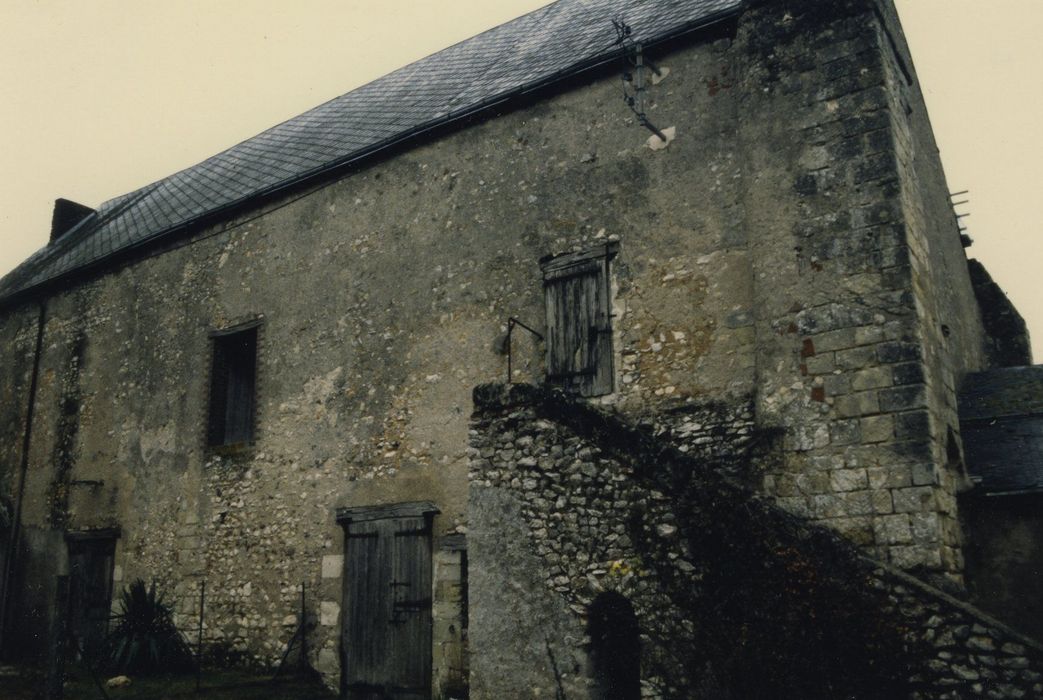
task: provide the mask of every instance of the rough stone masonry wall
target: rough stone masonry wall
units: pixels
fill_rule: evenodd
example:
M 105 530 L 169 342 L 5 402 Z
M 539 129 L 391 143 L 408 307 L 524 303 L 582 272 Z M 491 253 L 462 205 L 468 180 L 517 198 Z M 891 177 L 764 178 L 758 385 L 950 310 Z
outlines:
M 697 656 L 699 620 L 676 599 L 699 574 L 695 563 L 699 554 L 688 549 L 666 487 L 654 488 L 634 476 L 635 466 L 616 461 L 606 450 L 557 424 L 555 418 L 538 410 L 543 394 L 525 385 L 488 385 L 475 391 L 476 419 L 472 431 L 469 513 L 471 629 L 471 698 L 544 697 L 561 690 L 570 699 L 590 696 L 585 629 L 579 622 L 596 594 L 607 590 L 622 593 L 632 601 L 649 637 L 642 649 L 644 693 L 651 696 L 684 696 L 698 683 L 687 663 Z M 649 423 L 648 431 L 681 439 L 686 453 L 709 458 L 695 466 L 703 477 L 711 470 L 733 470 L 743 463 L 753 439 L 751 404 L 747 401 L 729 405 L 714 403 L 687 407 L 683 419 Z M 560 410 L 579 412 L 572 404 Z
M 926 568 L 958 577 L 962 566 L 954 497 L 959 470 L 947 469 L 946 430 L 949 414 L 933 408 L 954 404 L 953 379 L 960 371 L 936 345 L 956 344 L 961 366 L 976 362 L 981 330 L 971 322 L 950 321 L 952 338 L 922 328 L 940 323 L 935 307 L 971 320 L 976 314 L 973 297 L 948 299 L 938 308 L 938 286 L 970 287 L 948 249 L 935 274 L 912 270 L 916 260 L 926 260 L 925 245 L 943 247 L 934 239 L 956 233 L 923 222 L 946 198 L 939 162 L 919 159 L 915 167 L 926 191 L 909 195 L 910 171 L 899 167 L 903 144 L 924 148 L 922 129 L 903 136 L 904 114 L 894 72 L 894 48 L 877 3 L 867 0 L 794 1 L 753 3 L 741 22 L 737 41 L 745 50 L 742 112 L 761 111 L 785 116 L 770 123 L 749 122 L 740 132 L 745 141 L 779 144 L 774 158 L 753 161 L 762 176 L 746 193 L 755 271 L 759 424 L 785 426 L 788 457 L 763 477 L 763 489 L 791 512 L 834 528 L 875 556 L 905 569 Z
M 1043 639 L 1043 596 L 1039 596 L 1040 588 L 1039 573 L 1043 568 L 1043 493 L 1003 497 L 982 496 L 960 499 L 961 519 L 968 541 L 966 551 L 968 592 L 975 604 L 1013 625 L 1035 639 Z M 1036 429 L 1043 432 L 1043 424 Z
M 195 233 L 187 243 L 54 294 L 49 301 L 40 389 L 26 490 L 25 532 L 50 542 L 35 553 L 41 587 L 62 569 L 62 530 L 120 526 L 116 558 L 125 578 L 168 581 L 190 619 L 202 575 L 213 581 L 208 633 L 257 662 L 272 663 L 290 634 L 302 579 L 318 626 L 309 646 L 323 670 L 335 675 L 342 534 L 332 514 L 337 507 L 426 499 L 439 505 L 434 547 L 465 529 L 469 388 L 504 374 L 503 324 L 512 315 L 539 326 L 543 311 L 538 263 L 544 255 L 618 239 L 622 247 L 614 271 L 618 392 L 602 400 L 633 416 L 646 416 L 693 451 L 705 438 L 697 408 L 713 398 L 786 433 L 786 457 L 758 466 L 762 485 L 792 511 L 827 523 L 899 566 L 955 567 L 922 446 L 915 304 L 898 269 L 907 244 L 894 218 L 895 178 L 874 168 L 887 159 L 889 125 L 878 26 L 866 2 L 755 3 L 739 18 L 736 38 L 702 37 L 655 52 L 672 73 L 649 93 L 657 124 L 678 127 L 670 148 L 653 152 L 620 97 L 616 68 L 516 109 L 389 157 L 309 192 L 301 191 Z M 261 320 L 256 443 L 236 454 L 216 454 L 204 446 L 211 331 L 248 320 Z M 541 349 L 522 336 L 515 337 L 516 380 L 539 381 Z M 0 351 L 5 366 L 28 367 L 27 332 L 6 333 Z M 25 396 L 3 404 L 4 445 L 18 445 Z M 21 456 L 8 447 L 2 466 L 7 483 Z M 49 600 L 40 586 L 28 592 L 25 610 Z M 736 476 L 758 475 L 749 465 L 729 464 Z M 27 313 L 24 308 L 3 310 L 5 320 Z
M 749 431 L 742 403 L 691 408 L 689 423 L 699 418 L 703 443 L 696 439 L 685 453 L 663 444 L 651 426 L 636 429 L 620 419 L 551 392 L 520 385 L 490 385 L 477 388 L 471 438 L 471 510 L 472 699 L 541 697 L 602 698 L 595 689 L 587 615 L 591 603 L 606 590 L 624 595 L 633 606 L 641 629 L 642 697 L 649 698 L 906 698 L 1038 697 L 1042 691 L 1043 648 L 960 601 L 900 571 L 867 559 L 827 530 L 805 525 L 720 474 L 733 462 L 777 459 L 777 436 Z
M 25 493 L 20 514 L 20 528 L 12 586 L 13 601 L 8 629 L 28 632 L 47 624 L 55 574 L 67 573 L 65 533 L 67 529 L 104 529 L 117 525 L 111 514 L 114 498 L 113 481 L 103 479 L 97 471 L 75 472 L 77 446 L 82 437 L 81 420 L 94 418 L 99 413 L 98 396 L 82 383 L 83 372 L 92 361 L 87 350 L 86 336 L 95 316 L 87 312 L 83 293 L 70 293 L 61 299 L 49 300 L 46 306 L 27 470 L 20 485 L 20 466 L 29 397 L 29 385 L 35 349 L 34 339 L 39 324 L 38 306 L 31 305 L 8 318 L 22 317 L 27 323 L 21 335 L 5 338 L 5 357 L 10 355 L 12 367 L 25 366 L 23 395 L 4 405 L 6 416 L 18 415 L 18 422 L 9 424 L 11 445 L 17 447 L 17 455 L 9 454 L 2 469 L 10 489 L 7 495 L 15 504 L 20 490 Z M 14 654 L 30 652 L 43 643 L 43 635 L 8 636 Z M 48 527 L 38 527 L 41 520 L 48 523 Z
M 920 656 L 910 680 L 913 698 L 948 698 L 954 700 L 977 697 L 1000 698 L 1043 698 L 1043 646 L 970 605 L 897 570 L 881 568 L 873 572 L 873 586 L 887 593 L 888 608 L 906 624 L 911 637 L 920 642 Z
M 0 363 L 0 443 L 0 505 L 6 516 L 5 527 L 0 527 L 0 577 L 14 556 L 10 550 L 11 527 L 16 516 L 17 494 L 21 479 L 22 455 L 25 433 L 25 415 L 28 410 L 28 389 L 32 380 L 33 358 L 37 334 L 37 309 L 29 307 L 16 314 L 0 315 L 0 336 L 11 355 Z M 17 581 L 12 581 L 12 589 L 21 584 Z M 0 581 L 0 594 L 5 583 Z
M 982 322 L 986 335 L 984 354 L 986 359 L 987 368 L 1032 365 L 1031 341 L 1024 319 L 1002 289 L 992 278 L 981 262 L 975 259 L 968 259 L 968 267 L 975 295 L 982 314 Z
M 918 331 L 924 363 L 924 388 L 919 421 L 927 423 L 927 446 L 935 468 L 925 476 L 936 489 L 936 501 L 943 518 L 941 522 L 942 542 L 962 543 L 960 525 L 951 518 L 956 512 L 956 494 L 970 487 L 959 431 L 957 392 L 965 374 L 987 368 L 987 336 L 958 226 L 920 86 L 912 69 L 912 61 L 892 2 L 881 3 L 880 32 L 889 50 L 884 53 L 898 180 L 901 187 L 901 213 L 909 243 L 908 270 L 919 322 Z M 963 568 L 962 548 L 951 549 L 956 567 Z
M 6 338 L 12 350 L 10 360 L 5 359 L 0 377 L 0 404 L 6 408 L 0 415 L 0 463 L 10 467 L 0 470 L 0 478 L 4 479 L 1 492 L 5 498 L 5 508 L 12 509 L 14 504 L 12 496 L 17 485 L 25 423 L 25 413 L 28 409 L 27 399 L 32 370 L 32 357 L 35 346 L 37 325 L 36 309 L 29 307 L 19 314 L 0 315 L 0 337 Z
M 679 130 L 669 148 L 654 152 L 619 94 L 619 66 L 585 78 L 497 116 L 415 146 L 308 191 L 295 192 L 202 230 L 161 253 L 79 282 L 50 296 L 23 518 L 27 538 L 47 544 L 33 548 L 21 608 L 32 613 L 23 630 L 42 620 L 54 579 L 64 568 L 64 531 L 119 526 L 115 564 L 124 584 L 138 577 L 160 581 L 188 629 L 194 629 L 200 584 L 207 580 L 207 640 L 258 664 L 276 663 L 293 630 L 301 582 L 306 585 L 312 661 L 335 681 L 344 542 L 335 508 L 430 499 L 441 511 L 434 521 L 434 550 L 465 530 L 467 428 L 471 387 L 505 375 L 504 334 L 510 315 L 541 328 L 543 311 L 540 257 L 618 239 L 621 253 L 614 262 L 617 393 L 605 399 L 636 415 L 684 405 L 690 397 L 745 395 L 753 390 L 752 280 L 740 202 L 744 147 L 738 141 L 731 44 L 715 34 L 655 51 L 671 74 L 650 92 L 657 120 Z M 259 320 L 256 435 L 253 445 L 228 453 L 205 446 L 211 342 L 209 331 Z M 442 654 L 461 645 L 458 552 L 436 562 L 434 659 L 447 681 L 464 664 Z M 1 361 L 24 378 L 32 359 L 34 306 L 2 310 Z M 12 382 L 13 401 L 0 406 L 5 480 L 18 470 L 27 385 Z M 518 331 L 512 348 L 516 380 L 540 381 L 543 349 Z

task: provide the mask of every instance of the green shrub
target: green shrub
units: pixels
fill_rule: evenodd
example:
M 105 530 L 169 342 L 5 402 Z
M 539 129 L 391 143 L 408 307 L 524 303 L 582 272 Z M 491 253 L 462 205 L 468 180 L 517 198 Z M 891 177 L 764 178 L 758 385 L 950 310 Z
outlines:
M 194 666 L 192 653 L 186 641 L 174 624 L 172 607 L 164 603 L 153 584 L 147 588 L 144 582 L 139 578 L 122 591 L 119 605 L 121 610 L 115 617 L 115 625 L 106 641 L 107 659 L 114 669 L 126 673 L 144 673 L 186 670 Z

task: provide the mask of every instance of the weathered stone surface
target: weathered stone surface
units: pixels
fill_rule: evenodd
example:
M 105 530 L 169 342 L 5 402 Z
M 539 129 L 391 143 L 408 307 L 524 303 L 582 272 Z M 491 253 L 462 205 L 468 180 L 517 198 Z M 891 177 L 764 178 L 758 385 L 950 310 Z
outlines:
M 322 559 L 322 579 L 338 579 L 343 575 L 344 555 L 324 555 Z
M 536 567 L 517 580 L 489 570 L 477 590 L 517 585 L 537 596 L 516 612 L 551 615 L 552 642 L 515 641 L 484 673 L 513 658 L 532 660 L 526 692 L 556 694 L 553 656 L 572 698 L 584 696 L 581 582 L 638 593 L 657 631 L 691 641 L 706 620 L 673 615 L 644 568 L 629 565 L 638 547 L 652 546 L 661 571 L 689 583 L 707 575 L 672 504 L 675 484 L 636 485 L 636 467 L 620 463 L 577 436 L 540 442 L 560 426 L 549 418 L 529 421 L 517 389 L 486 386 L 477 403 L 520 402 L 494 442 L 468 429 L 472 387 L 505 375 L 507 318 L 517 317 L 541 330 L 545 312 L 539 258 L 618 241 L 611 277 L 615 391 L 592 401 L 693 459 L 692 471 L 715 470 L 736 484 L 759 484 L 767 500 L 833 529 L 890 564 L 960 577 L 959 464 L 947 458 L 947 427 L 958 426 L 954 389 L 965 372 L 985 366 L 990 358 L 919 89 L 889 2 L 824 0 L 809 10 L 798 3 L 749 2 L 735 21 L 660 48 L 671 78 L 652 88 L 656 122 L 678 126 L 670 148 L 653 153 L 619 97 L 617 68 L 591 74 L 556 92 L 529 96 L 460 132 L 443 132 L 308 190 L 291 191 L 185 233 L 184 245 L 81 280 L 48 296 L 37 354 L 38 309 L 30 303 L 0 311 L 0 488 L 14 499 L 34 358 L 40 368 L 22 516 L 30 576 L 18 605 L 22 630 L 42 627 L 54 574 L 66 567 L 65 531 L 120 527 L 115 563 L 125 582 L 140 577 L 166 582 L 180 616 L 196 614 L 201 583 L 207 581 L 207 641 L 264 666 L 281 658 L 304 588 L 311 632 L 312 660 L 335 684 L 339 663 L 335 605 L 346 547 L 336 508 L 432 499 L 440 510 L 431 532 L 433 551 L 479 522 L 497 524 L 499 505 L 530 521 L 534 551 L 507 551 L 512 568 Z M 253 443 L 225 451 L 205 445 L 212 342 L 208 332 L 259 321 L 256 417 Z M 432 592 L 436 693 L 466 668 L 461 554 L 436 559 Z M 533 335 L 514 329 L 509 382 L 543 382 L 543 348 Z M 645 680 L 648 692 L 669 696 L 691 671 L 670 679 L 665 672 Z M 935 640 L 967 640 L 946 620 Z M 637 531 L 618 514 L 630 512 L 650 529 Z M 478 511 L 468 513 L 468 464 Z M 650 453 L 641 474 L 656 473 L 657 455 Z M 649 668 L 669 668 L 667 650 Z M 522 619 L 534 636 L 544 621 Z M 801 572 L 802 559 L 777 564 Z M 510 631 L 504 622 L 486 641 Z
M 911 577 L 855 555 L 853 547 L 812 528 L 781 527 L 786 517 L 730 477 L 737 463 L 771 463 L 780 444 L 732 422 L 747 413 L 741 404 L 692 406 L 672 423 L 648 423 L 645 430 L 558 393 L 517 386 L 501 390 L 479 388 L 471 438 L 475 455 L 491 445 L 497 455 L 517 454 L 515 431 L 534 437 L 527 447 L 537 462 L 471 460 L 473 690 L 482 698 L 518 696 L 532 687 L 562 689 L 570 697 L 591 697 L 592 649 L 585 625 L 594 598 L 609 591 L 623 596 L 631 603 L 643 629 L 641 665 L 646 692 L 656 696 L 700 697 L 701 682 L 689 676 L 694 657 L 716 685 L 708 697 L 749 696 L 762 680 L 772 695 L 792 695 L 802 674 L 786 675 L 815 657 L 814 678 L 835 690 L 852 679 L 832 675 L 856 674 L 867 653 L 885 653 L 869 663 L 874 688 L 885 682 L 882 673 L 895 672 L 889 697 L 945 698 L 982 689 L 1004 674 L 1004 697 L 1029 696 L 1043 669 L 1043 648 L 958 600 Z M 889 553 L 910 567 L 936 568 L 935 549 L 918 543 L 933 536 L 940 518 L 934 513 L 896 513 L 878 517 L 841 515 L 868 490 L 813 496 L 822 517 L 854 544 L 887 543 Z M 525 475 L 540 473 L 538 456 L 570 452 L 588 457 L 595 468 L 577 481 L 558 474 L 533 486 Z M 759 629 L 768 620 L 784 621 L 805 605 L 825 605 L 835 596 L 838 607 L 827 615 L 818 610 L 795 628 L 803 644 L 780 644 L 784 631 Z M 729 651 L 740 647 L 745 655 L 763 632 L 771 642 L 753 655 L 757 673 L 720 678 L 716 666 L 745 663 Z M 558 677 L 538 656 L 539 651 L 576 664 Z M 712 609 L 715 617 L 709 636 L 685 621 L 707 619 Z M 722 600 L 740 600 L 741 615 L 732 621 Z M 820 473 L 861 483 L 861 477 L 834 471 Z M 799 510 L 802 498 L 780 498 L 789 510 Z M 859 636 L 891 630 L 869 644 Z M 699 442 L 700 430 L 718 437 L 713 443 Z M 815 644 L 825 644 L 821 658 Z

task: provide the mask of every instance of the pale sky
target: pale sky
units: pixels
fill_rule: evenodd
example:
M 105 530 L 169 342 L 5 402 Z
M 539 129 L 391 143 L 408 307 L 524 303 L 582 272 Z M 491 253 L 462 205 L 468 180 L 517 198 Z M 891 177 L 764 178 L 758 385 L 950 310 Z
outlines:
M 177 0 L 0 0 L 0 263 L 1 275 L 47 242 L 53 201 L 60 196 L 91 206 L 176 172 L 290 117 L 425 55 L 548 3 L 542 0 L 379 0 Z M 1028 320 L 1033 337 L 1043 347 L 1043 246 L 1033 202 L 1043 194 L 1043 4 L 1043 0 L 897 0 L 952 191 L 970 189 L 967 224 L 975 243 L 969 253 L 982 260 Z

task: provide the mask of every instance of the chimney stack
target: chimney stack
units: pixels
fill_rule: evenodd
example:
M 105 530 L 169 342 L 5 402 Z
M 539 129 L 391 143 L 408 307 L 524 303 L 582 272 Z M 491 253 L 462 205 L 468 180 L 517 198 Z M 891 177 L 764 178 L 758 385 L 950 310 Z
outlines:
M 55 200 L 52 219 L 50 242 L 54 242 L 89 216 L 95 213 L 94 209 L 69 200 L 59 198 Z

